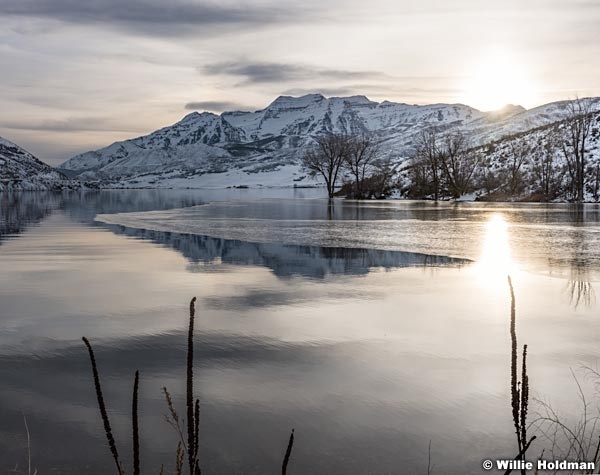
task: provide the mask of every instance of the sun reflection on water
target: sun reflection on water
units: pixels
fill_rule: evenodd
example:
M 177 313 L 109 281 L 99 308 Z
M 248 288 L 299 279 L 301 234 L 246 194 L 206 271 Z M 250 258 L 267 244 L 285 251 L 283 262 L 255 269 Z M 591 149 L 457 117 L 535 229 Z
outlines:
M 512 259 L 510 250 L 509 237 L 509 227 L 502 214 L 494 214 L 485 225 L 485 231 L 480 258 L 475 267 L 478 275 L 483 283 L 490 286 L 495 287 L 506 284 L 506 277 L 515 271 L 515 264 Z

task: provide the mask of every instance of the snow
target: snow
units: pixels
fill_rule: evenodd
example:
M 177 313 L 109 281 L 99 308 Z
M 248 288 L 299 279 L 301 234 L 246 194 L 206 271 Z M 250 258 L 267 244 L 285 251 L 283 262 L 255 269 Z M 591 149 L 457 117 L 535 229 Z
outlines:
M 179 171 L 159 175 L 155 174 L 150 174 L 120 181 L 116 187 L 135 188 L 189 188 L 220 189 L 230 187 L 289 187 L 294 185 L 299 186 L 322 186 L 321 180 L 309 178 L 298 165 L 287 165 L 268 173 L 249 173 L 243 170 L 236 169 L 220 173 L 210 173 L 183 177 Z
M 483 113 L 464 105 L 446 105 L 440 104 L 425 106 L 374 102 L 363 96 L 326 98 L 318 93 L 300 97 L 280 96 L 265 109 L 253 112 L 227 112 L 220 115 L 194 112 L 185 116 L 180 122 L 156 131 L 146 136 L 115 143 L 101 150 L 84 153 L 65 162 L 63 168 L 83 173 L 86 177 L 109 182 L 123 182 L 148 174 L 158 175 L 178 171 L 186 171 L 203 176 L 207 173 L 222 175 L 225 170 L 244 169 L 249 174 L 253 169 L 261 169 L 266 173 L 274 173 L 273 181 L 281 184 L 281 174 L 276 172 L 282 167 L 298 165 L 303 149 L 312 142 L 313 136 L 324 131 L 354 133 L 373 132 L 389 145 L 388 149 L 400 157 L 407 155 L 416 133 L 426 124 L 463 124 L 485 117 Z M 253 183 L 271 180 L 265 177 L 254 179 L 235 174 L 231 177 Z M 220 182 L 220 178 L 199 178 L 192 181 L 204 183 Z M 169 177 L 171 183 L 188 183 L 190 179 L 176 181 Z M 294 184 L 293 175 L 289 175 L 288 187 Z
M 548 104 L 529 110 L 511 104 L 496 112 L 483 112 L 463 104 L 413 105 L 386 101 L 379 103 L 362 96 L 327 98 L 320 94 L 308 94 L 300 97 L 280 96 L 264 109 L 252 112 L 234 111 L 219 115 L 207 112 L 187 114 L 181 121 L 145 136 L 112 144 L 100 150 L 83 153 L 65 162 L 61 167 L 76 172 L 82 178 L 95 181 L 106 187 L 146 186 L 151 187 L 286 186 L 306 183 L 298 177 L 307 174 L 300 169 L 300 159 L 306 147 L 313 143 L 313 137 L 326 131 L 357 134 L 369 132 L 381 140 L 383 153 L 395 163 L 396 169 L 400 169 L 413 153 L 417 136 L 424 127 L 439 126 L 446 130 L 459 130 L 468 133 L 474 147 L 557 122 L 565 118 L 568 112 L 566 101 Z M 594 100 L 594 110 L 600 110 L 600 98 Z

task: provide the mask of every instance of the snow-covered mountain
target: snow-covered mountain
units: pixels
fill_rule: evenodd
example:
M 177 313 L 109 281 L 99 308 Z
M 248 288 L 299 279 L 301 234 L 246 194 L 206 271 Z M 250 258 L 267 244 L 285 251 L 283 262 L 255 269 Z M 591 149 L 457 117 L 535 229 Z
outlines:
M 425 127 L 433 125 L 447 129 L 461 128 L 468 131 L 475 144 L 482 144 L 561 120 L 567 115 L 566 102 L 553 103 L 530 110 L 517 106 L 508 106 L 500 111 L 486 113 L 462 104 L 414 105 L 384 101 L 379 103 L 362 96 L 326 98 L 318 93 L 300 97 L 281 96 L 264 109 L 255 112 L 191 113 L 175 124 L 142 137 L 115 143 L 105 148 L 75 156 L 63 164 L 62 168 L 74 172 L 84 179 L 101 181 L 109 186 L 142 187 L 232 186 L 241 185 L 300 185 L 313 183 L 299 164 L 301 154 L 314 136 L 325 131 L 352 133 L 368 132 L 376 135 L 383 143 L 385 151 L 397 164 L 408 158 L 413 151 L 416 135 Z M 600 99 L 594 103 L 600 108 Z
M 17 145 L 7 140 L 0 137 L 0 191 L 17 190 L 61 190 L 65 188 L 72 188 L 76 186 L 62 174 L 41 161 L 25 150 Z

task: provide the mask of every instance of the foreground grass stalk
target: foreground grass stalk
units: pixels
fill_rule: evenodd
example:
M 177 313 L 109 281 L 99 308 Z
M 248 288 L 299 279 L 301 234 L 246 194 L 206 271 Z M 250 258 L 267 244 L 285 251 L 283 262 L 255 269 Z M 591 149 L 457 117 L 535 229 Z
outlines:
M 593 460 L 594 464 L 597 465 L 598 463 L 598 457 L 600 449 L 600 435 L 599 437 L 598 444 L 597 444 Z M 600 466 L 599 469 L 600 471 Z
M 196 296 L 191 301 L 189 307 L 189 325 L 188 334 L 187 365 L 186 395 L 187 417 L 188 455 L 189 471 L 190 475 L 195 475 L 197 466 L 196 459 L 197 450 L 195 432 L 195 421 L 193 387 L 193 336 L 194 328 L 195 306 Z
M 511 300 L 510 323 L 511 349 L 511 405 L 513 422 L 517 440 L 518 454 L 515 460 L 526 460 L 526 452 L 536 436 L 527 441 L 527 417 L 529 397 L 529 378 L 527 374 L 527 345 L 524 345 L 522 356 L 521 378 L 518 382 L 518 351 L 516 327 L 516 302 L 514 290 L 511 277 L 508 275 L 508 282 Z M 527 475 L 524 467 L 520 474 Z M 511 473 L 511 468 L 505 474 Z
M 138 415 L 138 399 L 139 377 L 139 371 L 136 371 L 134 381 L 134 385 L 132 403 L 132 430 L 133 462 L 133 475 L 140 475 L 140 461 L 139 438 Z
M 165 386 L 163 390 L 169 412 L 165 417 L 167 422 L 176 430 L 180 439 L 177 446 L 175 456 L 175 475 L 183 475 L 185 468 L 185 456 L 187 451 L 187 463 L 189 470 L 189 475 L 201 475 L 199 463 L 199 432 L 200 402 L 198 398 L 194 400 L 193 379 L 194 350 L 193 345 L 195 310 L 196 297 L 190 301 L 189 310 L 189 319 L 186 374 L 186 399 L 187 421 L 179 417 L 170 394 Z M 120 460 L 105 404 L 95 356 L 91 345 L 86 337 L 82 337 L 89 353 L 98 403 L 109 447 L 119 475 L 125 475 Z M 138 405 L 139 401 L 139 371 L 135 371 L 132 399 L 132 421 L 133 475 L 141 475 L 139 423 Z M 286 474 L 294 442 L 294 429 L 292 429 L 282 464 L 282 475 Z M 164 466 L 161 465 L 159 474 L 164 474 Z M 186 426 L 187 434 L 185 434 L 184 425 Z
M 521 452 L 522 448 L 521 432 L 520 427 L 519 413 L 520 397 L 517 379 L 517 347 L 516 324 L 516 306 L 514 290 L 511 278 L 509 275 L 508 282 L 511 300 L 510 321 L 511 351 L 511 398 L 512 416 L 517 438 L 518 451 Z
M 287 471 L 287 468 L 291 454 L 294 441 L 294 429 L 292 429 L 289 439 L 288 444 L 283 461 L 282 466 L 282 475 L 286 475 Z
M 182 448 L 182 444 L 183 443 L 179 442 L 177 447 L 176 454 L 176 463 L 175 461 L 176 469 L 176 475 L 182 475 L 183 473 L 184 461 L 184 449 Z
M 92 367 L 94 383 L 99 407 L 104 426 L 106 436 L 110 450 L 112 455 L 119 475 L 123 475 L 123 470 L 120 462 L 118 453 L 105 405 L 95 356 L 91 345 L 86 337 L 81 337 L 87 347 Z
M 194 454 L 195 464 L 195 470 L 197 474 L 200 474 L 199 461 L 198 462 L 199 442 L 199 424 L 200 402 L 197 398 L 195 402 L 194 419 L 194 429 L 195 449 Z
M 531 443 L 537 438 L 534 435 L 517 455 L 514 459 L 516 461 L 523 459 L 524 459 L 526 451 L 528 450 Z M 512 471 L 512 469 L 507 469 L 504 475 L 509 475 Z
M 521 439 L 523 445 L 527 440 L 527 417 L 529 397 L 529 378 L 527 374 L 527 368 L 526 364 L 527 356 L 527 345 L 524 345 L 523 349 L 522 360 L 521 388 L 520 411 L 520 417 Z
M 31 475 L 31 442 L 29 429 L 27 421 L 25 414 L 23 414 L 24 425 L 25 427 L 27 439 L 27 451 L 28 471 L 28 475 Z

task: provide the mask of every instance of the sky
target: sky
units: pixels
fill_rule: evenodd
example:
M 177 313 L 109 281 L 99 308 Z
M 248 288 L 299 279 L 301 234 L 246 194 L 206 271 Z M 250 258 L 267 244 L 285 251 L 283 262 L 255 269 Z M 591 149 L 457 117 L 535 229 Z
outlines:
M 299 95 L 316 92 L 329 96 L 365 95 L 373 100 L 413 103 L 464 103 L 482 110 L 493 110 L 509 103 L 532 107 L 557 100 L 600 95 L 600 0 L 278 0 L 235 1 L 221 0 L 0 0 L 0 135 L 20 145 L 54 166 L 78 153 L 106 146 L 113 142 L 142 135 L 176 122 L 191 111 L 257 110 L 265 107 L 280 95 Z

